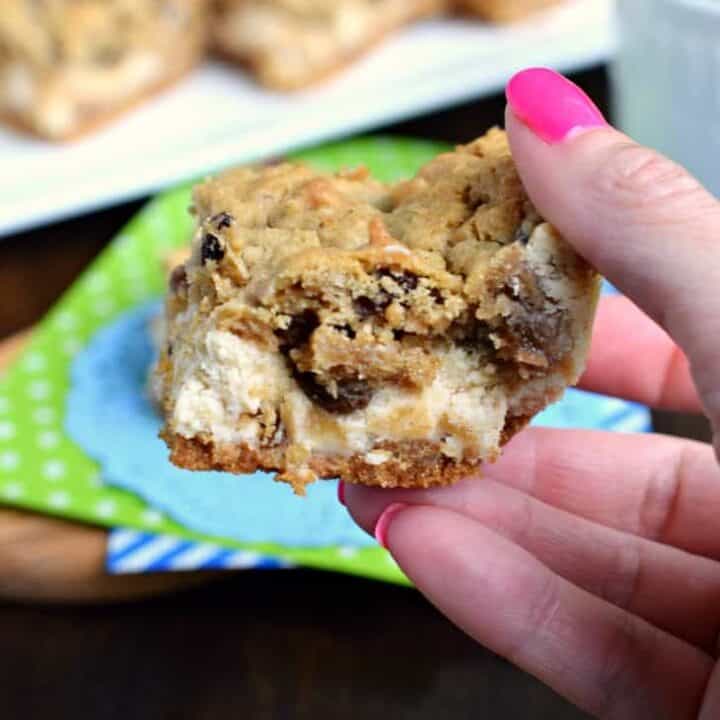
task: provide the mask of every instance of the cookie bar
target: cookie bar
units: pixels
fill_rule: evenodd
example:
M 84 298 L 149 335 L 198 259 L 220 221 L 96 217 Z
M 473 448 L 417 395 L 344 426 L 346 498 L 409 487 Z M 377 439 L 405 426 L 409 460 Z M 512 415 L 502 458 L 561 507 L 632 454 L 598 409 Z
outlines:
M 249 65 L 263 84 L 274 89 L 291 90 L 306 86 L 330 74 L 361 54 L 393 30 L 413 20 L 443 8 L 446 0 L 219 0 L 213 26 L 214 45 L 223 55 Z
M 475 14 L 484 19 L 494 22 L 512 22 L 523 18 L 538 10 L 559 4 L 562 0 L 455 0 L 455 5 L 459 10 Z
M 208 32 L 207 0 L 15 0 L 5 0 L 0 15 L 0 118 L 27 131 L 52 139 L 69 139 L 103 122 L 149 94 L 179 78 L 193 66 L 203 53 Z
M 293 164 L 235 169 L 199 185 L 193 193 L 197 227 L 191 259 L 173 274 L 168 301 L 168 340 L 158 367 L 167 423 L 163 432 L 174 463 L 185 468 L 249 472 L 258 469 L 275 470 L 300 493 L 304 485 L 322 476 L 384 487 L 424 487 L 451 483 L 498 456 L 500 446 L 581 375 L 599 286 L 597 274 L 538 215 L 523 192 L 503 131 L 498 130 L 431 161 L 411 180 L 392 185 L 375 182 L 363 168 L 331 175 Z

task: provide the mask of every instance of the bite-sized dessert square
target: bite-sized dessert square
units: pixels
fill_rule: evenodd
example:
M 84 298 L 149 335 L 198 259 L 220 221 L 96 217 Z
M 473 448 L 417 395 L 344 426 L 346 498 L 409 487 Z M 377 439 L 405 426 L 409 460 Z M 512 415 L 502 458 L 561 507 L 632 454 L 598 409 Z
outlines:
M 0 118 L 23 129 L 51 139 L 67 139 L 78 135 L 109 119 L 135 102 L 178 79 L 194 65 L 205 49 L 208 29 L 207 0 L 4 0 L 0 14 Z
M 463 11 L 475 14 L 484 19 L 495 22 L 511 22 L 524 18 L 537 11 L 560 3 L 563 0 L 455 0 L 456 7 Z
M 388 186 L 374 181 L 363 168 L 331 175 L 293 164 L 235 169 L 203 183 L 193 191 L 197 228 L 191 260 L 173 274 L 167 304 L 169 336 L 157 369 L 166 418 L 164 436 L 176 465 L 192 469 L 216 469 L 244 474 L 260 468 L 276 471 L 298 491 L 320 476 L 385 487 L 423 487 L 450 483 L 473 472 L 481 462 L 498 458 L 500 446 L 581 375 L 599 286 L 597 274 L 538 215 L 523 191 L 503 131 L 496 131 L 431 161 L 411 180 Z
M 216 7 L 213 34 L 215 46 L 224 55 L 248 65 L 256 74 L 260 82 L 272 88 L 287 90 L 304 87 L 334 72 L 381 40 L 391 31 L 415 19 L 438 11 L 446 6 L 446 0 L 219 0 Z

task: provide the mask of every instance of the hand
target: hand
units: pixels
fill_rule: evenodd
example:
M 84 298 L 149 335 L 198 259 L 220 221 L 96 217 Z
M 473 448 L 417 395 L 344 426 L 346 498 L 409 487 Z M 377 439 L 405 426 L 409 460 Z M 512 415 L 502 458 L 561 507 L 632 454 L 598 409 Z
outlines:
M 359 525 L 377 534 L 412 581 L 438 608 L 476 640 L 531 673 L 595 717 L 616 719 L 720 719 L 720 666 L 716 664 L 720 626 L 720 472 L 711 446 L 667 437 L 532 428 L 512 440 L 500 462 L 483 468 L 484 480 L 468 480 L 454 487 L 425 491 L 384 491 L 348 485 L 344 499 Z M 507 129 L 520 174 L 535 205 L 581 253 L 631 299 L 607 298 L 601 303 L 584 388 L 665 408 L 705 412 L 713 423 L 717 449 L 720 418 L 720 204 L 683 170 L 610 128 L 580 90 L 550 70 L 519 73 L 508 86 Z

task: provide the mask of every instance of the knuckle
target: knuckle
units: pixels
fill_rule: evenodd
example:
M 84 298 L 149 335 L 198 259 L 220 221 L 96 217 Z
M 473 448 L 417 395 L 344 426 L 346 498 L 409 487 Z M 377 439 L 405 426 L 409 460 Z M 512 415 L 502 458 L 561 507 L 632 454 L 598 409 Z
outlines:
M 649 663 L 657 646 L 657 632 L 648 626 L 648 633 L 641 632 L 641 627 L 631 615 L 623 613 L 617 617 L 617 622 L 613 625 L 605 645 L 597 680 L 599 696 L 599 717 L 607 718 L 627 716 L 626 708 L 641 708 L 646 703 L 638 702 L 638 695 L 642 693 L 643 689 L 639 680 L 642 675 L 641 669 Z M 646 717 L 656 717 L 649 713 Z
M 522 640 L 509 648 L 505 654 L 507 659 L 512 663 L 521 666 L 528 653 L 528 648 L 535 644 L 537 638 L 548 632 L 552 633 L 552 626 L 555 618 L 560 608 L 560 600 L 557 576 L 552 573 L 548 572 L 545 582 L 540 585 L 532 600 L 528 601 L 526 616 L 524 620 L 525 631 L 522 635 Z
M 622 608 L 631 609 L 634 605 L 642 568 L 642 559 L 639 543 L 631 540 L 618 548 L 614 555 L 602 594 L 605 599 Z
M 683 485 L 691 459 L 687 448 L 682 446 L 672 462 L 664 463 L 658 463 L 656 469 L 648 478 L 644 491 L 644 495 L 640 504 L 637 522 L 638 534 L 654 540 L 662 540 L 666 537 L 671 526 L 681 499 Z
M 522 547 L 529 548 L 535 520 L 534 504 L 532 498 L 522 495 L 518 499 L 514 507 L 511 537 L 514 543 Z

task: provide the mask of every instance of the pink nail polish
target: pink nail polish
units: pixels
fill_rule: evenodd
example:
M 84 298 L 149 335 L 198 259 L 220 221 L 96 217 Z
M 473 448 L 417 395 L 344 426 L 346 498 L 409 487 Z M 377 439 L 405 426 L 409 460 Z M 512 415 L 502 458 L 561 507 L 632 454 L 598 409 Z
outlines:
M 345 498 L 345 485 L 343 481 L 338 481 L 337 490 L 337 497 L 340 504 L 344 506 L 346 505 Z
M 532 68 L 517 73 L 509 82 L 506 89 L 506 95 L 510 108 L 516 117 L 529 127 L 536 135 L 549 144 L 556 144 L 571 138 L 580 132 L 593 128 L 606 127 L 607 123 L 602 114 L 582 89 L 555 71 L 545 68 Z
M 388 549 L 387 540 L 387 533 L 392 520 L 397 513 L 408 507 L 405 503 L 393 503 L 386 507 L 378 519 L 374 531 L 374 535 L 377 541 L 383 548 Z

